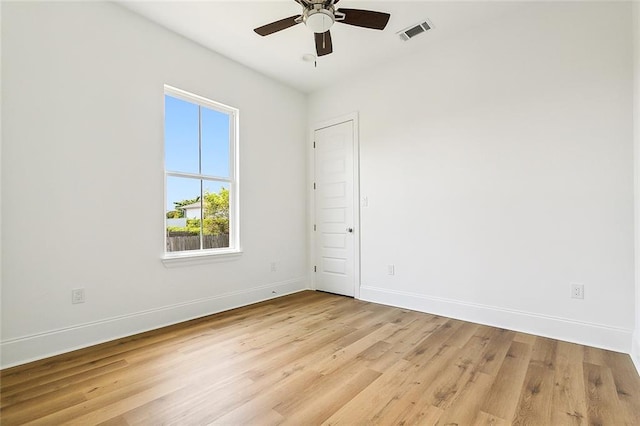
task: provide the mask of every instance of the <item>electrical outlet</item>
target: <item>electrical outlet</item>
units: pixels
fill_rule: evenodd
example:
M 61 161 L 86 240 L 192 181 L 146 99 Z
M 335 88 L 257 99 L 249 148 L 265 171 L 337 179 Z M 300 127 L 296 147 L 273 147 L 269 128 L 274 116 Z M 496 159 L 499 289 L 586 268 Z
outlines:
M 571 283 L 571 298 L 578 299 L 584 299 L 584 285 L 582 284 L 575 283 Z
M 270 271 L 272 272 L 276 272 L 277 270 L 277 263 L 275 262 L 271 262 L 270 267 Z
M 86 303 L 85 302 L 85 292 L 84 288 L 81 288 L 77 289 L 72 289 L 72 295 L 71 300 L 72 298 L 72 304 Z
M 388 265 L 388 270 L 387 268 L 388 275 L 395 275 L 395 265 Z

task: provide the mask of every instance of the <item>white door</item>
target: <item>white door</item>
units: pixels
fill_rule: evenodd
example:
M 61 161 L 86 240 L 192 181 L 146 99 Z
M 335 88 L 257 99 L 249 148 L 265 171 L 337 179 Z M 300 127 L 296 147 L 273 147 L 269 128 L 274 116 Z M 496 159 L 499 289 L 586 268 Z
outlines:
M 348 296 L 354 296 L 356 281 L 355 259 L 356 237 L 357 232 L 354 205 L 354 122 L 350 120 L 345 122 L 316 130 L 314 135 L 315 145 L 315 265 L 316 289 Z

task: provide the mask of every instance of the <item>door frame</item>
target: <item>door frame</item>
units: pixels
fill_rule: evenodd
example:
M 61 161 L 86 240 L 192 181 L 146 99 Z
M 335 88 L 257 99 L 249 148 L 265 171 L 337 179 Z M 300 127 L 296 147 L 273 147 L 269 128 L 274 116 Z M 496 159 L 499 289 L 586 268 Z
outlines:
M 359 121 L 358 112 L 354 112 L 323 121 L 312 123 L 309 129 L 308 144 L 308 195 L 309 218 L 310 220 L 308 226 L 309 256 L 308 260 L 309 266 L 309 281 L 311 290 L 316 290 L 316 275 L 314 271 L 314 265 L 317 265 L 316 260 L 316 233 L 313 228 L 316 222 L 314 182 L 315 180 L 315 153 L 313 145 L 316 131 L 329 127 L 350 121 L 354 122 L 353 123 L 353 201 L 354 275 L 354 298 L 359 300 L 361 283 L 360 238 L 360 203 L 359 132 Z

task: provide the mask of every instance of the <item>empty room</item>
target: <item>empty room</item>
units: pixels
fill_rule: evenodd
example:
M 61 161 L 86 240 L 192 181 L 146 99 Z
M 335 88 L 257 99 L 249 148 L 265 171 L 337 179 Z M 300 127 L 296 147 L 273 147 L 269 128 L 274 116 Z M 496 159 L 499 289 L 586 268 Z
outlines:
M 61 425 L 321 425 L 640 425 L 640 1 L 388 1 L 334 0 L 216 1 L 0 1 L 1 42 L 0 107 L 0 424 Z

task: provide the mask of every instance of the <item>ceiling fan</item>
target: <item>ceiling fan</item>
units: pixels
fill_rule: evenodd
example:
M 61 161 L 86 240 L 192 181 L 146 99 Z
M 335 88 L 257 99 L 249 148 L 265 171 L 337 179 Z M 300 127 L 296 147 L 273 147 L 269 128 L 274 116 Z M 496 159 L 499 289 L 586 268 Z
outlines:
M 331 36 L 329 29 L 337 22 L 355 26 L 379 30 L 384 30 L 389 20 L 391 14 L 367 10 L 342 8 L 336 9 L 335 5 L 340 0 L 293 0 L 303 7 L 302 14 L 289 17 L 276 21 L 254 29 L 257 34 L 264 36 L 283 30 L 303 22 L 314 33 L 317 56 L 323 56 L 333 52 Z

